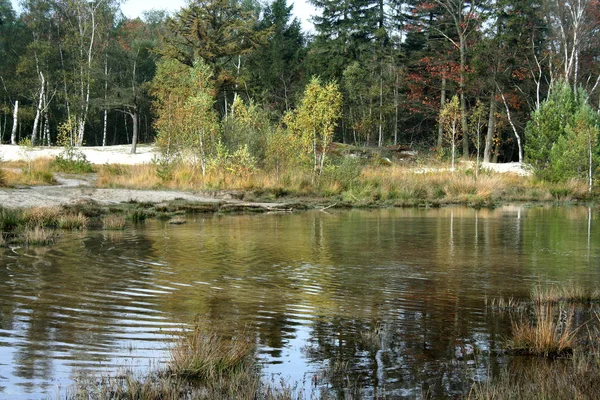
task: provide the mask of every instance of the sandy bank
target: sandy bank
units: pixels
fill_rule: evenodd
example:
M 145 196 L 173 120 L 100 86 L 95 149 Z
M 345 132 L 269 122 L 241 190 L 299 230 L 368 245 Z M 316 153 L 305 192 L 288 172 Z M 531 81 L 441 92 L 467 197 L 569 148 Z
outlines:
M 118 145 L 116 146 L 86 146 L 77 149 L 87 156 L 88 161 L 93 164 L 138 164 L 151 163 L 155 155 L 155 149 L 153 145 L 138 145 L 136 154 L 131 154 L 131 145 Z M 5 145 L 0 145 L 0 160 L 7 161 L 15 161 L 42 158 L 53 158 L 62 152 L 62 147 L 38 147 L 26 148 L 21 146 Z

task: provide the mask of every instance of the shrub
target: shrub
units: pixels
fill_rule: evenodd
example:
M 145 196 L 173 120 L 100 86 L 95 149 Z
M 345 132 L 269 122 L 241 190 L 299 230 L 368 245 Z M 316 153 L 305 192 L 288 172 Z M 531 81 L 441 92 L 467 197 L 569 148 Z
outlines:
M 599 121 L 597 115 L 588 103 L 586 92 L 582 89 L 575 92 L 567 82 L 561 82 L 552 87 L 547 100 L 542 103 L 539 109 L 533 112 L 530 120 L 527 124 L 525 132 L 526 141 L 525 148 L 525 158 L 533 166 L 534 172 L 538 177 L 555 182 L 565 181 L 570 178 L 589 176 L 589 172 L 593 170 L 597 164 L 598 152 L 597 146 Z M 592 164 L 590 165 L 590 155 Z
M 71 173 L 87 173 L 92 172 L 92 167 L 87 158 L 82 152 L 74 147 L 74 123 L 69 119 L 67 122 L 59 125 L 58 132 L 57 143 L 64 147 L 63 151 L 55 157 L 54 161 L 51 163 L 51 167 L 57 171 Z

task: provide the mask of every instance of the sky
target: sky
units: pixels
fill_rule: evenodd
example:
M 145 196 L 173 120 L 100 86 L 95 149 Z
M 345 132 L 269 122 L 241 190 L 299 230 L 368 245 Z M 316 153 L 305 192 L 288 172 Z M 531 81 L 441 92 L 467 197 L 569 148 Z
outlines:
M 140 16 L 144 11 L 154 9 L 166 9 L 169 11 L 177 11 L 188 2 L 186 0 L 124 0 L 121 7 L 124 14 L 129 18 L 134 18 Z M 294 4 L 293 13 L 302 23 L 303 30 L 307 32 L 313 32 L 313 25 L 309 21 L 310 16 L 315 13 L 315 9 L 312 5 L 308 4 L 308 0 L 290 0 Z M 19 9 L 18 4 L 19 0 L 11 0 L 14 8 Z M 288 4 L 291 2 L 288 0 Z

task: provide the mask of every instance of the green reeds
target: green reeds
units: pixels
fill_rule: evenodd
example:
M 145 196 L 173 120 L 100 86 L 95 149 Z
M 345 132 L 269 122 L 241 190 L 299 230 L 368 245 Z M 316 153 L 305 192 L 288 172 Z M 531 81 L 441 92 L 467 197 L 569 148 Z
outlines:
M 24 225 L 26 220 L 24 219 L 23 212 L 17 209 L 9 209 L 0 207 L 0 232 L 9 232 L 14 230 L 19 227 Z

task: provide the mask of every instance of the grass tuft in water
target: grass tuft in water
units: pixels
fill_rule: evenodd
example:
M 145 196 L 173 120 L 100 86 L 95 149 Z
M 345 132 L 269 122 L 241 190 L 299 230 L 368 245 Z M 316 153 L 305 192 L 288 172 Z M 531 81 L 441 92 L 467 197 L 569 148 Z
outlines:
M 23 234 L 23 239 L 26 244 L 31 245 L 48 245 L 54 243 L 56 238 L 56 234 L 54 231 L 50 231 L 38 226 L 37 226 L 32 229 L 27 229 Z
M 534 307 L 535 317 L 535 323 L 523 318 L 519 321 L 512 323 L 512 337 L 508 342 L 508 346 L 511 351 L 517 353 L 548 357 L 555 357 L 571 353 L 575 343 L 575 335 L 579 329 L 573 328 L 573 311 L 562 308 L 555 312 L 554 307 L 547 303 L 542 304 L 538 303 Z
M 182 336 L 171 350 L 171 359 L 169 365 L 169 371 L 175 375 L 203 381 L 212 381 L 249 369 L 254 363 L 254 343 L 246 336 L 242 334 L 227 340 L 216 333 L 203 331 L 197 322 L 192 332 Z
M 112 214 L 110 214 L 102 218 L 102 223 L 103 229 L 108 230 L 120 230 L 124 229 L 126 223 L 126 219 L 124 216 Z
M 81 213 L 77 214 L 69 214 L 61 215 L 58 220 L 58 225 L 57 223 L 58 228 L 69 230 L 81 230 L 86 228 L 90 219 Z

